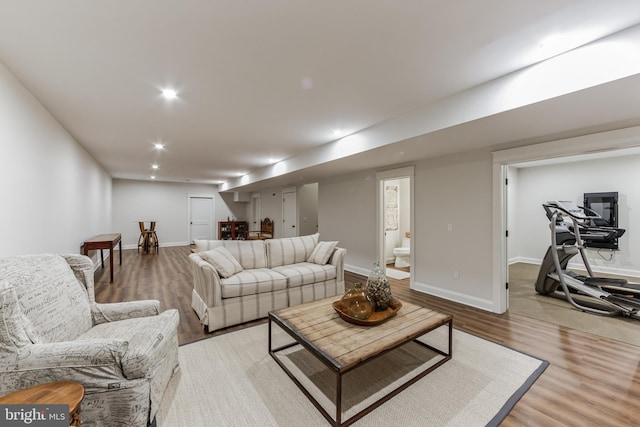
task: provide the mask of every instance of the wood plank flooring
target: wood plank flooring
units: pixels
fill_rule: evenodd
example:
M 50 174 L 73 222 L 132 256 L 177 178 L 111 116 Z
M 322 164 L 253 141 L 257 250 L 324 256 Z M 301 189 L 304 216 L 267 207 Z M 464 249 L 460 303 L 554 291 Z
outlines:
M 511 313 L 498 315 L 438 298 L 412 290 L 408 286 L 408 280 L 398 281 L 391 279 L 392 291 L 400 299 L 454 315 L 454 327 L 551 362 L 550 366 L 518 403 L 501 425 L 508 426 L 611 426 L 640 425 L 640 375 L 638 369 L 640 362 L 640 348 L 613 340 Z M 191 267 L 188 258 L 190 247 L 161 247 L 158 254 L 143 254 L 133 250 L 123 250 L 123 266 L 115 265 L 114 283 L 110 285 L 108 268 L 96 270 L 96 298 L 98 302 L 114 302 L 141 299 L 159 299 L 163 308 L 176 308 L 180 313 L 179 339 L 182 344 L 245 327 L 247 324 L 229 328 L 209 334 L 204 332 L 190 306 L 192 286 Z M 365 277 L 345 271 L 346 282 L 365 281 Z

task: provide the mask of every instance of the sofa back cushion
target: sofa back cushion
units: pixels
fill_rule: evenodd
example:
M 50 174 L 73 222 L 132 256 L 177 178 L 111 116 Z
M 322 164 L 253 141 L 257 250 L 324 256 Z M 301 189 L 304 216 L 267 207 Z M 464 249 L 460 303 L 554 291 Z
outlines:
M 86 290 L 83 285 L 79 283 L 66 260 L 59 255 L 45 254 L 4 258 L 0 258 L 0 279 L 6 280 L 15 290 L 21 311 L 29 321 L 37 333 L 37 337 L 29 335 L 33 342 L 47 343 L 73 340 L 90 329 L 92 325 L 91 313 L 89 300 Z
M 306 262 L 319 241 L 319 234 L 289 238 L 284 238 L 265 240 L 267 251 L 267 255 L 270 268 L 293 264 L 302 262 Z
M 221 246 L 226 248 L 237 261 L 239 262 L 243 269 L 255 269 L 267 267 L 267 257 L 265 249 L 264 241 L 260 240 L 193 240 L 199 252 L 203 252 L 214 249 Z

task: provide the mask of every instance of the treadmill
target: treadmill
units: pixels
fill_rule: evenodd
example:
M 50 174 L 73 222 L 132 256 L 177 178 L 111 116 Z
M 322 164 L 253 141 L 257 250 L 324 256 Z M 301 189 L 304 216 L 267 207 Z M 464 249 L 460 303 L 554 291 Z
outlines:
M 600 218 L 598 213 L 585 207 L 577 206 L 573 201 L 550 201 L 542 205 L 550 222 L 551 236 L 551 243 L 544 256 L 535 285 L 536 291 L 543 295 L 555 296 L 565 299 L 576 309 L 591 313 L 610 316 L 622 316 L 640 319 L 640 284 L 631 283 L 623 279 L 595 277 L 586 256 L 585 248 L 592 242 L 609 242 L 625 234 L 625 229 L 603 226 L 591 226 L 592 220 Z M 588 275 L 579 275 L 567 269 L 568 261 L 579 253 Z

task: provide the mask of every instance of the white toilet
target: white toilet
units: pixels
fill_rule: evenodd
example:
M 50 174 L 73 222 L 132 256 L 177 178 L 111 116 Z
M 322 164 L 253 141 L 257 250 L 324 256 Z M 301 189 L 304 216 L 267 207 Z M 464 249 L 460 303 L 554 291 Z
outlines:
M 404 237 L 402 243 L 402 247 L 394 248 L 393 253 L 395 257 L 395 267 L 410 267 L 410 237 Z

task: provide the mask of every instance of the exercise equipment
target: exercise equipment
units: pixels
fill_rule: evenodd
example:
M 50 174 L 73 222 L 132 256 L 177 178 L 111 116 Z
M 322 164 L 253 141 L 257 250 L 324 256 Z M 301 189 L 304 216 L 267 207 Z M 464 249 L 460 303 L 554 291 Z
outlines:
M 589 244 L 595 242 L 609 242 L 620 237 L 625 233 L 625 229 L 603 226 L 592 226 L 594 219 L 600 218 L 598 213 L 569 201 L 552 201 L 542 204 L 550 221 L 551 243 L 542 262 L 535 285 L 536 291 L 543 295 L 555 296 L 565 299 L 578 310 L 608 316 L 622 316 L 640 319 L 640 284 L 631 283 L 624 279 L 607 278 L 594 276 L 585 251 Z M 579 253 L 582 259 L 587 275 L 579 275 L 567 269 L 568 261 Z

